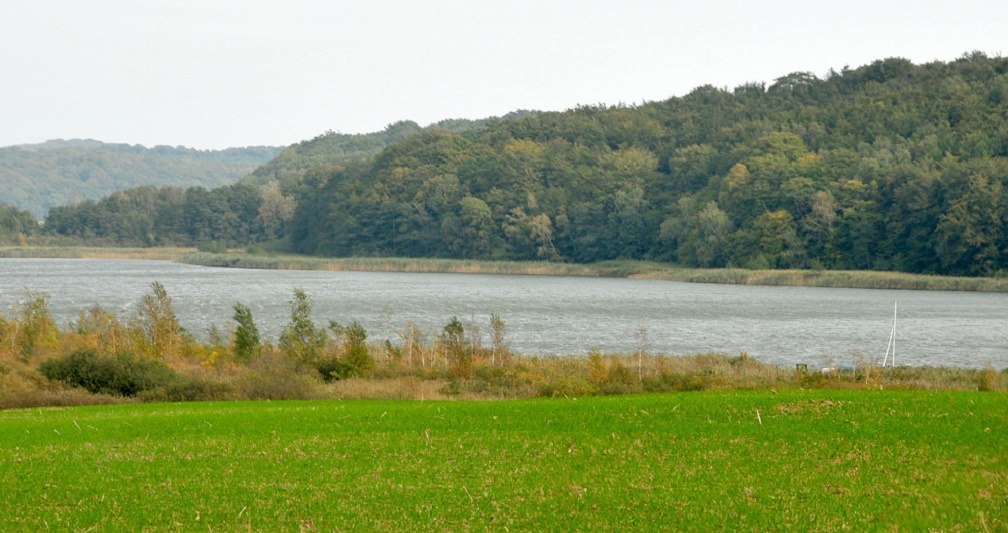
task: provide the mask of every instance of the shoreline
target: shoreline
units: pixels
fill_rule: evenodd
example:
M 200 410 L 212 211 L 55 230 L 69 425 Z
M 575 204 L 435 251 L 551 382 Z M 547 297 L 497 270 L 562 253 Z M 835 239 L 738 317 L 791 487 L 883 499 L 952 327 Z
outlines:
M 166 260 L 198 266 L 278 270 L 360 271 L 375 272 L 481 274 L 635 278 L 694 283 L 868 289 L 953 291 L 1008 293 L 1008 278 L 960 277 L 873 271 L 795 270 L 749 270 L 737 268 L 714 269 L 684 268 L 670 264 L 646 261 L 615 260 L 589 264 L 420 258 L 377 258 L 373 257 L 327 258 L 288 254 L 276 255 L 254 255 L 241 252 L 213 253 L 199 251 L 194 248 L 28 247 L 0 247 L 0 258 L 57 258 Z

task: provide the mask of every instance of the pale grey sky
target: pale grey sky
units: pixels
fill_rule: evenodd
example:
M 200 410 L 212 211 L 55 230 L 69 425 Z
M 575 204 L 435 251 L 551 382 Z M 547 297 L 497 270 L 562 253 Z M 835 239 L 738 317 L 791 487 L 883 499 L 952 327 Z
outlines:
M 767 82 L 794 71 L 810 71 L 818 75 L 886 57 L 901 56 L 917 63 L 952 59 L 975 49 L 994 56 L 1008 53 L 1008 3 L 1003 0 L 917 1 L 702 0 L 698 1 L 400 0 L 333 1 L 263 0 L 0 0 L 0 146 L 64 138 L 87 138 L 151 146 L 159 144 L 212 148 L 252 145 L 287 145 L 331 130 L 347 133 L 376 131 L 397 120 L 412 119 L 424 125 L 446 118 L 480 118 L 520 109 L 562 110 L 581 104 L 634 104 L 680 96 L 705 83 L 730 88 L 749 81 Z

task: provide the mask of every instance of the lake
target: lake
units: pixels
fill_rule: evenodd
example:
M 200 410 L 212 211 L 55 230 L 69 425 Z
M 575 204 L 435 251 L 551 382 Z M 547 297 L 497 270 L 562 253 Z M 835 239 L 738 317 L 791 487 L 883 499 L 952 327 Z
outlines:
M 881 361 L 891 332 L 894 301 L 898 301 L 897 364 L 1008 368 L 1008 294 L 720 285 L 627 279 L 486 275 L 253 270 L 201 267 L 162 261 L 59 259 L 0 259 L 0 312 L 8 316 L 29 291 L 49 293 L 51 312 L 61 327 L 67 327 L 79 312 L 97 303 L 127 320 L 155 280 L 165 285 L 185 329 L 204 338 L 212 324 L 229 331 L 234 302 L 248 304 L 264 336 L 274 341 L 288 320 L 293 289 L 302 287 L 312 299 L 317 323 L 360 321 L 373 339 L 399 339 L 396 334 L 412 322 L 432 339 L 454 314 L 470 330 L 478 327 L 488 345 L 489 317 L 494 312 L 505 320 L 509 344 L 515 352 L 537 355 L 584 355 L 595 348 L 604 352 L 632 352 L 642 346 L 651 353 L 686 354 L 717 352 L 734 355 L 744 351 L 763 361 L 789 366 L 803 362 L 813 367 L 852 364 L 860 357 Z

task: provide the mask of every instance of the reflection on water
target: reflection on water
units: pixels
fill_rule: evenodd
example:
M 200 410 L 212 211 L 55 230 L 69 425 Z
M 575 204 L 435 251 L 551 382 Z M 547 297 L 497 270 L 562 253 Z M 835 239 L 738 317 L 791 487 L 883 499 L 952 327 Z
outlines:
M 433 337 L 454 314 L 470 329 L 476 326 L 487 338 L 491 312 L 505 319 L 511 348 L 526 354 L 584 355 L 593 348 L 607 352 L 630 352 L 642 345 L 654 353 L 688 354 L 711 351 L 734 354 L 744 351 L 762 360 L 784 365 L 802 362 L 812 365 L 846 364 L 859 358 L 882 360 L 891 327 L 893 301 L 899 300 L 898 364 L 1008 368 L 1008 294 L 714 285 L 646 280 L 486 275 L 289 271 L 206 268 L 160 261 L 36 259 L 0 259 L 0 310 L 9 315 L 12 306 L 29 291 L 46 291 L 56 320 L 63 328 L 82 310 L 96 303 L 126 319 L 154 280 L 166 286 L 184 327 L 200 337 L 213 325 L 229 330 L 233 303 L 249 304 L 264 335 L 275 339 L 290 315 L 288 303 L 295 287 L 303 288 L 313 299 L 315 320 L 320 323 L 360 321 L 373 339 L 392 338 L 410 321 Z

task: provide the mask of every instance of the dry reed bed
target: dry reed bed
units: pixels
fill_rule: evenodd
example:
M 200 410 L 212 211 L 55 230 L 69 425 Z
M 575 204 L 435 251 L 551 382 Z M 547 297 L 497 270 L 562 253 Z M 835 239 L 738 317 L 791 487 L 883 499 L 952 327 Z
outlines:
M 790 270 L 750 270 L 734 268 L 715 269 L 681 268 L 671 264 L 648 261 L 615 260 L 589 264 L 578 264 L 536 261 L 494 261 L 418 258 L 327 258 L 292 255 L 260 255 L 237 252 L 219 253 L 199 252 L 192 248 L 138 248 L 61 246 L 29 247 L 0 247 L 0 258 L 84 258 L 169 260 L 204 266 L 257 269 L 436 273 L 624 277 L 698 283 L 845 288 L 993 292 L 1008 292 L 1008 278 L 973 278 L 872 271 Z
M 398 258 L 325 258 L 298 256 L 263 256 L 243 254 L 213 254 L 201 252 L 183 255 L 179 260 L 186 263 L 207 266 L 264 269 L 401 272 L 414 273 L 442 273 L 622 277 L 700 283 L 845 288 L 994 292 L 1008 292 L 1008 278 L 972 278 L 871 271 L 783 270 L 709 269 L 680 268 L 669 264 L 645 261 L 608 261 L 591 264 L 578 264 L 547 262 L 483 261 L 473 260 Z

